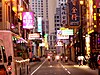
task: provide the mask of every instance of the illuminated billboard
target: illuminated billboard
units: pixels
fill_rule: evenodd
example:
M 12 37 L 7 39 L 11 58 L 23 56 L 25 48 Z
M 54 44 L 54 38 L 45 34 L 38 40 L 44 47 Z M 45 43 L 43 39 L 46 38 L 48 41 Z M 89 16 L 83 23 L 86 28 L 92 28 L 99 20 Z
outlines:
M 69 39 L 69 35 L 63 35 L 62 30 L 57 30 L 57 39 Z
M 28 29 L 32 29 L 34 26 L 34 16 L 33 12 L 23 12 L 22 15 L 23 24 L 23 28 Z
M 62 35 L 73 35 L 73 29 L 65 29 L 67 30 L 62 30 Z
M 38 25 L 38 33 L 39 31 L 42 36 L 42 17 L 37 17 Z

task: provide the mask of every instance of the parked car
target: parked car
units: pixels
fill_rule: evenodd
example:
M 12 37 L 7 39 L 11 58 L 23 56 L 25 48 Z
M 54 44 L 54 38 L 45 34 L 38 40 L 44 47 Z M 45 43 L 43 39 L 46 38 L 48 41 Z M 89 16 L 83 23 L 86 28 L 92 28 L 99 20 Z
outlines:
M 5 65 L 0 65 L 0 75 L 8 75 L 6 70 L 4 66 Z
M 41 62 L 41 58 L 38 56 L 34 56 L 32 59 L 33 62 L 38 62 L 36 61 Z

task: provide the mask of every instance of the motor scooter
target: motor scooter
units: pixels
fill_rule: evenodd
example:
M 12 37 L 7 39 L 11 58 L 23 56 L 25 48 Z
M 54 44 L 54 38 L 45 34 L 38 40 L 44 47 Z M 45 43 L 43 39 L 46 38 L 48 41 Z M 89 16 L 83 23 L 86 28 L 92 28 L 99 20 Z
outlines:
M 65 62 L 68 62 L 68 58 L 69 57 L 65 56 Z
M 51 57 L 49 55 L 47 58 L 50 63 L 50 61 Z
M 60 57 L 61 61 L 63 61 L 63 56 Z
M 57 62 L 58 62 L 60 58 L 57 54 L 56 58 Z

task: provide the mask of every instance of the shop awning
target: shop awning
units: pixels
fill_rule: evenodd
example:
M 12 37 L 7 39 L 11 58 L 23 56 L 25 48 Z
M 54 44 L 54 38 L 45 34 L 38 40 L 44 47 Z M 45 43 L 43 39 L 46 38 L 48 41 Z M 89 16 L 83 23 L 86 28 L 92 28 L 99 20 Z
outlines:
M 13 32 L 13 37 L 16 38 L 17 43 L 29 43 L 27 41 L 20 36 L 14 33 Z
M 22 38 L 19 38 L 17 41 L 17 43 L 29 43 L 27 41 Z

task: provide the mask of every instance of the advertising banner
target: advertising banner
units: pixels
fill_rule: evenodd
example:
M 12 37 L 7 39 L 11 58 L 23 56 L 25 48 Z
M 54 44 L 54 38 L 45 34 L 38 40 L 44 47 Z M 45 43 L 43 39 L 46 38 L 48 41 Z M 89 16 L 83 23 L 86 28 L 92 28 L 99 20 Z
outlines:
M 23 28 L 28 29 L 32 29 L 34 26 L 34 16 L 33 12 L 23 12 L 22 15 L 23 24 Z

